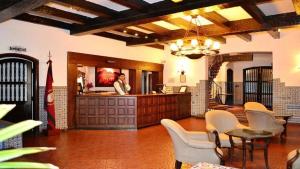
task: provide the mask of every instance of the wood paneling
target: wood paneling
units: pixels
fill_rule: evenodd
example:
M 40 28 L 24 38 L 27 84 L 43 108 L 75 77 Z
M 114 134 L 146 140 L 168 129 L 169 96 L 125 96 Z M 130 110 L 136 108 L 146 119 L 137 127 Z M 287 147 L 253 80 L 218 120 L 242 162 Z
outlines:
M 163 65 L 161 64 L 147 62 L 131 60 L 127 59 L 116 58 L 103 56 L 87 54 L 71 52 L 68 52 L 68 63 L 73 64 L 80 64 L 88 66 L 112 67 L 116 68 L 129 69 L 137 69 L 151 71 L 163 71 Z
M 191 116 L 191 96 L 190 92 L 185 94 L 172 94 L 162 95 L 164 94 L 156 95 L 152 95 L 138 96 L 137 103 L 138 107 L 137 108 L 137 122 L 138 128 L 144 127 L 152 125 L 159 124 L 161 119 L 167 118 L 168 119 L 178 120 L 181 119 L 186 118 Z
M 77 65 L 82 65 L 94 67 L 96 66 L 117 68 L 124 69 L 129 69 L 129 74 L 130 82 L 129 82 L 132 88 L 131 94 L 141 94 L 141 78 L 143 70 L 151 71 L 160 75 L 152 79 L 158 83 L 163 83 L 163 65 L 154 63 L 138 61 L 124 59 L 108 57 L 94 55 L 78 53 L 68 52 L 68 68 L 67 72 L 68 100 L 68 108 L 67 112 L 68 112 L 67 118 L 68 124 L 68 128 L 73 128 L 76 126 L 75 121 L 75 115 L 77 87 Z
M 136 97 L 106 97 L 84 96 L 78 96 L 76 99 L 76 128 L 88 128 L 119 129 L 124 128 L 128 129 L 132 128 L 136 128 Z
M 183 94 L 174 94 L 142 95 L 114 96 L 81 95 L 76 97 L 76 128 L 87 128 L 110 129 L 135 129 L 149 126 L 159 124 L 161 119 L 167 118 L 176 120 L 186 118 L 191 116 L 191 93 L 185 93 Z

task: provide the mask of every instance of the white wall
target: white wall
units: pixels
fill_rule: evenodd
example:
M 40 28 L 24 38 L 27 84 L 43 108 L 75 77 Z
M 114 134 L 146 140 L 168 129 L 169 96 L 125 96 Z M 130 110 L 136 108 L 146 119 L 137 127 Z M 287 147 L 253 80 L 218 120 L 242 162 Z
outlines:
M 68 31 L 61 29 L 14 20 L 11 20 L 0 24 L 0 53 L 9 53 L 9 46 L 21 46 L 27 48 L 27 52 L 23 54 L 37 58 L 40 62 L 40 86 L 44 86 L 46 77 L 48 54 L 49 50 L 51 51 L 53 64 L 54 86 L 67 86 L 67 52 L 69 51 L 92 54 L 121 58 L 151 62 L 160 63 L 164 54 L 162 50 L 146 47 L 127 47 L 125 43 L 123 42 L 91 35 L 81 36 L 71 36 Z
M 242 52 L 264 51 L 273 52 L 273 78 L 280 78 L 283 83 L 284 81 L 287 86 L 300 86 L 300 78 L 295 78 L 300 76 L 300 69 L 298 68 L 300 65 L 300 50 L 299 46 L 300 42 L 300 28 L 292 28 L 288 29 L 281 30 L 281 39 L 273 39 L 268 33 L 264 32 L 256 33 L 252 34 L 252 42 L 246 42 L 234 36 L 226 37 L 226 44 L 221 46 L 221 53 Z
M 207 80 L 208 78 L 207 73 L 208 75 L 208 61 L 207 57 L 203 57 L 199 59 L 193 60 L 186 57 L 181 57 L 175 56 L 170 54 L 170 50 L 168 46 L 165 46 L 165 55 L 164 59 L 163 59 L 165 63 L 164 70 L 164 83 L 170 86 L 179 86 L 181 85 L 194 86 L 201 80 Z M 180 74 L 182 70 L 184 70 L 186 75 L 186 83 L 180 83 Z
M 232 69 L 233 71 L 233 81 L 236 82 L 242 82 L 243 80 L 243 69 L 252 67 L 265 66 L 272 66 L 272 54 L 262 53 L 260 54 L 254 54 L 253 57 L 253 61 L 247 61 L 227 62 L 223 63 L 217 76 L 215 79 L 215 81 L 225 82 L 227 79 L 227 71 L 228 69 Z
M 168 48 L 164 51 L 147 47 L 127 47 L 124 42 L 99 37 L 91 35 L 83 36 L 70 36 L 69 32 L 61 29 L 28 23 L 20 21 L 11 20 L 0 24 L 0 53 L 7 53 L 9 46 L 16 45 L 26 47 L 28 52 L 23 54 L 35 57 L 40 60 L 40 85 L 44 86 L 47 65 L 46 64 L 49 49 L 53 56 L 54 86 L 66 86 L 67 82 L 67 51 L 86 53 L 107 56 L 159 63 L 165 62 L 164 81 L 167 85 L 189 85 L 194 86 L 200 80 L 207 80 L 207 58 L 203 58 L 196 60 L 184 59 L 171 55 Z M 300 76 L 300 51 L 299 45 L 300 43 L 300 29 L 282 29 L 280 39 L 273 39 L 270 35 L 265 32 L 257 33 L 252 34 L 252 42 L 246 42 L 234 36 L 225 37 L 228 43 L 221 45 L 221 53 L 242 52 L 264 51 L 273 52 L 273 74 L 274 78 L 279 78 L 289 86 L 300 86 L 300 78 L 295 78 Z M 187 82 L 184 84 L 179 83 L 179 78 L 181 67 L 186 68 Z

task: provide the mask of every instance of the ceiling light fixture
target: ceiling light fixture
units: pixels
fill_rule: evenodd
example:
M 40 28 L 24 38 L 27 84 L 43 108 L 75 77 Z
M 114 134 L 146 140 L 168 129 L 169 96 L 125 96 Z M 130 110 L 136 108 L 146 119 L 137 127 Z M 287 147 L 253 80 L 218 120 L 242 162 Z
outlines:
M 178 39 L 175 43 L 170 43 L 170 48 L 173 54 L 177 56 L 185 56 L 192 59 L 197 59 L 203 57 L 201 56 L 210 55 L 214 55 L 219 53 L 220 47 L 220 43 L 216 41 L 212 41 L 211 39 L 206 39 L 203 43 L 203 37 L 201 40 L 199 33 L 199 27 L 201 26 L 200 21 L 200 17 L 196 16 L 198 17 L 190 17 L 189 22 L 190 20 L 189 26 L 185 33 L 184 37 L 182 39 Z M 191 40 L 190 41 L 188 37 L 189 33 L 193 30 L 196 30 L 196 38 Z M 191 29 L 194 27 L 191 25 L 195 25 L 196 29 Z
M 178 3 L 184 0 L 172 0 L 173 2 Z

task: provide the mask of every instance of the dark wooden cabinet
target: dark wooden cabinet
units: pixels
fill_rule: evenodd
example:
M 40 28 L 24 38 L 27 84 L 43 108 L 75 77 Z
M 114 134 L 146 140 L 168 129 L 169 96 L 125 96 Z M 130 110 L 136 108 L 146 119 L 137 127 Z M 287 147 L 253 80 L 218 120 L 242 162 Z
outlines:
M 111 129 L 118 128 L 136 128 L 136 97 L 106 97 L 84 96 L 78 96 L 76 100 L 77 100 L 76 105 L 77 109 L 76 114 L 76 127 L 79 128 L 108 128 L 106 129 L 113 128 Z
M 117 96 L 84 95 L 77 96 L 76 101 L 76 128 L 87 128 L 110 129 L 135 129 L 153 125 L 159 124 L 161 119 L 165 118 L 172 119 L 176 120 L 189 117 L 191 116 L 191 93 L 184 93 L 182 94 L 169 94 L 147 95 L 139 95 Z

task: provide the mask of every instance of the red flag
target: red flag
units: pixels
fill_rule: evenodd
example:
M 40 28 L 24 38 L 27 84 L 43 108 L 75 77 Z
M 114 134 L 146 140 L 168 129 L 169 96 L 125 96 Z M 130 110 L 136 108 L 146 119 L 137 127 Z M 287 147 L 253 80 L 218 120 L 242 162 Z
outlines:
M 54 101 L 53 88 L 52 84 L 53 84 L 52 64 L 52 62 L 49 58 L 49 61 L 46 63 L 49 64 L 47 75 L 45 93 L 45 99 L 44 97 L 45 104 L 44 102 L 45 109 L 47 112 L 47 129 L 48 135 L 52 135 L 58 132 L 55 126 L 55 112 Z

